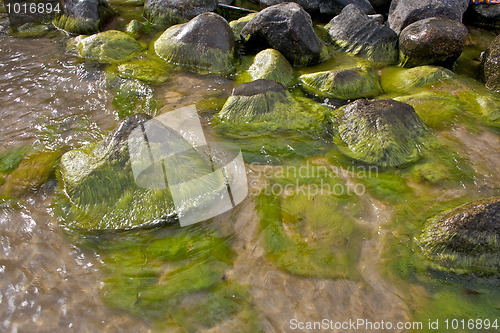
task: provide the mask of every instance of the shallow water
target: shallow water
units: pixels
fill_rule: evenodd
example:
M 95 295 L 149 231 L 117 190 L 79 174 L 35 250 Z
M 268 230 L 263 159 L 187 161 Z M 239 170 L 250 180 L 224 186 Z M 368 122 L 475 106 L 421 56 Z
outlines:
M 342 321 L 361 318 L 396 322 L 440 318 L 500 318 L 498 281 L 471 281 L 451 276 L 435 276 L 414 263 L 420 259 L 411 244 L 430 211 L 440 211 L 468 199 L 500 195 L 500 140 L 498 133 L 481 125 L 457 124 L 451 128 L 433 132 L 451 150 L 436 157 L 449 160 L 456 178 L 447 183 L 429 184 L 407 169 L 383 172 L 372 179 L 363 179 L 321 136 L 309 147 L 302 136 L 287 134 L 291 138 L 286 163 L 290 165 L 312 163 L 339 171 L 332 181 L 342 184 L 367 183 L 368 191 L 362 195 L 339 195 L 337 209 L 363 233 L 350 251 L 358 251 L 359 256 L 345 262 L 346 275 L 326 278 L 313 271 L 304 273 L 304 267 L 290 265 L 278 254 L 271 254 L 262 213 L 271 215 L 280 209 L 292 219 L 300 215 L 292 206 L 280 206 L 272 195 L 263 198 L 260 192 L 273 181 L 281 182 L 298 181 L 313 185 L 317 179 L 293 175 L 286 179 L 273 178 L 280 165 L 247 165 L 251 195 L 234 210 L 187 230 L 197 236 L 215 230 L 235 254 L 233 263 L 226 267 L 221 280 L 247 286 L 249 296 L 241 298 L 242 315 L 216 323 L 213 327 L 195 329 L 206 332 L 238 332 L 241 323 L 254 322 L 264 332 L 288 332 L 290 319 L 318 321 L 324 318 Z M 106 303 L 106 286 L 114 268 L 119 273 L 122 256 L 131 256 L 123 262 L 131 270 L 162 269 L 159 280 L 169 281 L 170 262 L 158 263 L 146 256 L 148 242 L 161 241 L 161 237 L 153 233 L 124 239 L 90 240 L 66 233 L 60 226 L 55 201 L 56 179 L 52 179 L 41 189 L 18 200 L 3 200 L 0 209 L 0 328 L 5 332 L 62 331 L 93 332 L 97 331 L 138 332 L 155 330 L 164 331 L 166 318 L 149 317 L 147 309 L 140 316 L 110 306 L 120 307 L 116 299 Z M 59 38 L 23 39 L 2 36 L 0 47 L 1 149 L 22 145 L 41 145 L 66 150 L 98 140 L 117 124 L 119 113 L 113 105 L 113 93 L 106 84 L 104 67 L 79 61 L 66 52 Z M 154 87 L 152 91 L 161 112 L 196 103 L 203 113 L 204 124 L 211 139 L 218 136 L 211 126 L 210 117 L 231 92 L 235 81 L 219 76 L 203 76 L 178 70 L 168 82 Z M 272 162 L 273 148 L 240 137 L 238 142 L 250 151 L 247 162 L 251 162 L 256 149 Z M 303 239 L 312 247 L 324 238 L 321 224 Z M 194 293 L 183 298 L 180 303 L 188 309 L 205 296 Z M 173 322 L 181 326 L 197 317 L 189 313 Z M 283 232 L 291 237 L 301 233 L 292 224 Z M 462 163 L 456 156 L 465 158 L 472 171 L 462 170 Z M 139 288 L 130 295 L 139 304 L 142 296 Z M 352 58 L 341 56 L 332 63 L 351 62 Z M 296 254 L 307 258 L 310 250 L 307 246 Z M 166 235 L 180 231 L 167 229 L 157 233 Z M 180 316 L 177 307 L 166 315 Z M 184 265 L 199 259 L 183 258 Z M 139 256 L 132 250 L 140 245 Z M 326 64 L 306 71 L 323 69 Z M 280 140 L 271 134 L 268 140 Z M 472 179 L 459 179 L 470 174 Z M 211 264 L 215 259 L 200 262 Z

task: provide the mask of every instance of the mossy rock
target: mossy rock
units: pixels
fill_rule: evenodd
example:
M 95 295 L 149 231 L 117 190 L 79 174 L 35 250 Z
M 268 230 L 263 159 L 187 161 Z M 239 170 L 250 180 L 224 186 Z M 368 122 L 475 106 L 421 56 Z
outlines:
M 481 60 L 481 68 L 480 77 L 487 87 L 493 91 L 500 92 L 500 34 L 492 41 L 489 47 L 482 56 Z
M 185 0 L 181 1 L 173 0 L 146 0 L 144 7 L 144 17 L 153 24 L 163 26 L 170 26 L 175 24 L 184 23 L 203 13 L 215 11 L 217 7 L 217 0 Z
M 244 83 L 237 86 L 232 93 L 217 116 L 219 122 L 242 126 L 246 129 L 253 129 L 259 131 L 264 131 L 280 129 L 306 129 L 318 122 L 318 118 L 304 111 L 287 90 L 280 84 L 274 81 L 268 80 L 258 80 L 248 83 Z
M 267 49 L 258 53 L 248 71 L 253 80 L 263 79 L 272 80 L 281 84 L 285 87 L 289 86 L 294 78 L 293 68 L 284 56 L 279 51 L 272 49 Z
M 134 19 L 129 22 L 125 28 L 125 32 L 131 36 L 133 38 L 137 39 L 140 35 L 141 30 L 143 29 L 143 25 L 137 20 Z
M 56 14 L 53 23 L 57 28 L 64 30 L 69 33 L 76 34 L 91 34 L 98 33 L 105 22 L 106 23 L 115 13 L 105 0 L 88 0 L 84 1 L 74 0 L 68 0 L 64 2 L 64 14 Z
M 406 69 L 398 67 L 388 67 L 382 70 L 380 75 L 382 87 L 386 93 L 405 93 L 417 88 L 428 86 L 444 80 L 454 79 L 454 74 L 449 70 L 441 67 L 433 66 L 419 66 L 410 69 Z
M 231 73 L 234 69 L 233 63 L 234 59 L 234 36 L 232 31 L 225 19 L 214 13 L 205 13 L 197 16 L 187 23 L 173 26 L 167 29 L 154 43 L 154 50 L 159 57 L 171 63 L 185 66 L 196 69 L 222 74 Z
M 89 60 L 93 60 L 105 63 L 119 63 L 129 60 L 134 57 L 137 53 L 143 49 L 141 44 L 124 32 L 114 30 L 107 31 L 92 35 L 81 40 L 78 45 L 79 54 L 82 57 Z
M 146 59 L 137 59 L 122 64 L 118 66 L 118 75 L 126 79 L 137 79 L 146 83 L 159 84 L 168 81 L 171 76 L 167 66 L 161 64 L 154 60 Z
M 53 175 L 61 153 L 60 151 L 38 151 L 30 154 L 22 159 L 14 170 L 10 173 L 1 189 L 2 194 L 11 197 L 19 197 L 31 191 L 37 190 L 39 188 L 49 180 L 49 178 Z
M 500 270 L 500 198 L 491 198 L 482 200 L 474 201 L 432 218 L 428 220 L 422 235 L 418 238 L 418 242 L 425 256 L 431 260 L 431 268 L 463 274 L 472 274 L 485 275 L 498 274 Z
M 241 35 L 241 32 L 246 24 L 252 20 L 258 13 L 252 13 L 247 15 L 236 20 L 230 21 L 229 24 L 233 32 L 235 39 L 235 41 L 243 41 L 243 39 Z
M 341 152 L 347 156 L 363 163 L 377 165 L 383 167 L 392 167 L 399 166 L 414 162 L 420 158 L 420 149 L 427 133 L 427 128 L 410 105 L 388 99 L 381 100 L 358 100 L 338 109 L 332 118 L 335 129 L 334 141 Z
M 50 28 L 48 25 L 30 22 L 22 25 L 18 27 L 17 28 L 14 34 L 16 37 L 27 38 L 37 38 L 42 37 L 47 34 L 50 30 Z
M 144 113 L 153 116 L 159 108 L 158 101 L 154 98 L 153 89 L 146 84 L 138 80 L 119 80 L 114 90 L 114 97 L 112 103 L 115 108 L 116 108 L 118 117 L 122 119 L 132 115 L 134 113 Z M 139 74 L 136 71 L 135 74 Z
M 29 152 L 30 148 L 26 146 L 18 146 L 20 147 L 15 147 L 4 151 L 0 153 L 0 173 L 8 173 L 12 171 L 16 168 L 26 155 Z
M 351 68 L 345 68 L 328 71 L 301 75 L 300 79 L 303 88 L 307 91 L 318 96 L 344 100 L 375 97 L 383 92 L 379 82 L 379 78 L 376 72 L 372 69 L 368 67 L 353 67 Z

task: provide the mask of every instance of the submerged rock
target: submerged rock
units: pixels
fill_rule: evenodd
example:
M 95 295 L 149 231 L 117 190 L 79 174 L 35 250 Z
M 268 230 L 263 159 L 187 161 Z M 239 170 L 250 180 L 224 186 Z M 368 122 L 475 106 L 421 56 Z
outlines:
M 173 26 L 169 28 L 155 41 L 154 46 L 156 54 L 165 60 L 171 63 L 209 71 L 216 73 L 228 73 L 234 70 L 233 62 L 234 58 L 234 35 L 229 25 L 226 20 L 217 14 L 213 13 L 205 13 L 199 15 L 187 23 Z
M 122 64 L 118 66 L 118 72 L 121 77 L 128 79 L 137 79 L 141 81 L 149 83 L 158 84 L 165 82 L 170 79 L 170 74 L 167 68 L 156 61 L 152 60 L 144 59 L 139 59 L 128 62 Z
M 426 256 L 434 263 L 433 267 L 447 271 L 452 271 L 457 273 L 496 274 L 500 273 L 500 198 L 492 198 L 474 201 L 432 218 L 428 220 L 422 235 L 418 239 L 419 245 Z
M 314 31 L 310 15 L 303 10 L 301 6 L 290 1 L 289 3 L 279 4 L 266 8 L 260 12 L 246 24 L 241 33 L 247 45 L 247 46 L 261 49 L 269 46 L 281 52 L 290 62 L 293 66 L 305 66 L 315 64 L 322 61 L 322 53 L 325 47 Z
M 375 11 L 371 4 L 369 0 L 298 0 L 294 2 L 296 2 L 312 15 L 324 15 L 333 16 L 337 15 L 342 11 L 344 7 L 350 4 L 356 5 L 363 13 L 368 14 L 374 14 Z M 278 4 L 288 2 L 285 0 L 260 0 L 260 3 L 266 6 L 270 6 Z
M 93 34 L 99 32 L 103 24 L 107 22 L 114 14 L 114 12 L 105 0 L 66 0 L 64 3 L 64 14 L 58 15 L 54 18 L 54 25 L 57 27 L 70 33 L 79 34 Z
M 380 24 L 374 19 L 363 13 L 355 5 L 347 5 L 339 15 L 333 18 L 325 27 L 329 31 L 329 35 L 335 44 L 344 51 L 372 61 L 393 64 L 397 63 L 399 55 L 397 47 L 398 39 L 396 33 L 384 25 Z
M 345 100 L 366 97 L 374 97 L 382 93 L 378 75 L 374 70 L 368 67 L 353 67 L 302 75 L 300 79 L 303 88 L 307 91 L 322 97 L 328 97 Z
M 468 32 L 467 28 L 460 22 L 444 18 L 428 18 L 416 22 L 407 26 L 401 33 L 399 39 L 399 44 L 401 55 L 401 63 L 403 66 L 410 67 L 418 65 L 436 64 L 437 65 L 449 66 L 457 60 L 463 51 L 467 38 Z
M 300 106 L 293 98 L 289 92 L 280 84 L 274 81 L 268 80 L 256 80 L 256 81 L 241 84 L 235 87 L 231 95 L 228 99 L 219 113 L 218 118 L 222 122 L 240 125 L 244 128 L 281 129 L 296 129 L 307 128 L 316 120 L 312 116 L 303 111 Z
M 78 50 L 81 57 L 89 60 L 93 60 L 105 63 L 117 63 L 129 60 L 140 51 L 142 50 L 142 45 L 133 38 L 124 32 L 113 30 L 109 30 L 81 39 L 78 44 Z
M 471 4 L 466 14 L 465 20 L 470 23 L 488 28 L 500 28 L 500 3 L 492 4 L 483 3 L 481 4 Z
M 252 64 L 248 70 L 253 80 L 263 79 L 272 80 L 281 84 L 285 87 L 289 85 L 294 78 L 293 68 L 283 55 L 279 51 L 272 49 L 266 49 L 257 54 Z
M 385 92 L 394 92 L 401 93 L 408 92 L 416 88 L 424 87 L 440 81 L 454 78 L 454 73 L 447 69 L 435 66 L 420 66 L 408 69 L 397 67 L 387 67 L 381 71 L 381 83 L 382 87 Z
M 464 14 L 469 4 L 469 0 L 421 0 L 417 1 L 413 0 L 393 0 L 390 7 L 388 21 L 391 28 L 399 34 L 404 28 L 413 23 L 423 19 L 434 17 L 442 17 L 461 22 Z
M 217 7 L 217 0 L 185 0 L 181 1 L 175 0 L 146 0 L 144 7 L 144 15 L 151 23 L 155 24 L 168 26 L 186 22 L 203 13 L 215 11 Z
M 427 132 L 426 127 L 410 105 L 388 99 L 381 100 L 358 100 L 338 109 L 332 119 L 337 132 L 335 140 L 339 149 L 347 156 L 364 163 L 377 165 L 383 167 L 393 167 L 416 161 L 420 156 L 420 147 Z
M 481 67 L 481 71 L 480 75 L 482 80 L 488 88 L 494 91 L 500 91 L 500 34 L 492 41 L 489 47 L 482 56 Z

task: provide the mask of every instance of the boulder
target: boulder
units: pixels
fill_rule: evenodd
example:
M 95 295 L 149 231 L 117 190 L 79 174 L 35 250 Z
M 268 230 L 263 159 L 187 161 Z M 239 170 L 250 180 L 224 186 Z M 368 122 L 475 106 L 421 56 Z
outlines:
M 275 5 L 267 8 L 261 11 L 245 25 L 241 32 L 247 46 L 259 49 L 270 47 L 276 49 L 288 59 L 293 66 L 305 66 L 315 64 L 322 60 L 322 53 L 326 48 L 314 32 L 310 15 L 302 9 L 301 5 L 291 2 Z
M 268 80 L 257 80 L 255 81 L 241 84 L 235 87 L 231 95 L 226 102 L 218 115 L 218 119 L 223 123 L 228 123 L 235 124 L 243 128 L 254 129 L 302 129 L 309 128 L 312 122 L 317 121 L 304 111 L 287 90 L 280 84 L 274 81 Z
M 234 58 L 234 35 L 229 25 L 226 20 L 217 14 L 213 13 L 202 13 L 187 23 L 173 26 L 167 29 L 154 43 L 154 49 L 157 55 L 163 59 L 171 63 L 209 71 L 216 73 L 228 73 L 234 70 L 233 62 Z
M 432 267 L 442 270 L 469 274 L 473 273 L 481 275 L 486 274 L 499 274 L 500 267 L 500 197 L 474 201 L 429 219 L 418 241 L 421 248 L 426 257 L 432 261 Z
M 294 72 L 292 67 L 285 57 L 278 51 L 273 49 L 267 49 L 258 53 L 248 71 L 253 80 L 263 79 L 272 80 L 281 84 L 286 87 L 294 80 Z
M 242 30 L 248 22 L 255 17 L 258 13 L 252 13 L 247 15 L 236 20 L 229 22 L 229 24 L 232 30 L 235 37 L 235 41 L 240 41 L 242 40 L 241 33 Z
M 420 20 L 432 17 L 442 17 L 461 22 L 464 14 L 469 4 L 469 0 L 421 0 L 417 1 L 413 0 L 393 0 L 390 7 L 388 21 L 391 28 L 399 34 L 406 27 L 411 24 Z
M 170 26 L 174 24 L 184 23 L 203 13 L 214 11 L 217 7 L 217 0 L 146 0 L 144 6 L 144 15 L 148 21 L 154 24 L 166 26 Z
M 488 28 L 500 28 L 500 3 L 490 4 L 483 3 L 481 4 L 471 4 L 468 9 L 466 13 L 465 20 L 470 23 Z
M 338 109 L 332 119 L 336 131 L 334 141 L 341 152 L 347 156 L 363 163 L 375 165 L 382 167 L 393 167 L 407 164 L 416 161 L 420 156 L 420 148 L 427 130 L 423 123 L 410 105 L 389 99 L 373 100 L 366 100 L 360 99 Z
M 109 30 L 81 39 L 78 44 L 78 51 L 81 57 L 89 60 L 93 60 L 105 63 L 117 63 L 129 60 L 142 50 L 141 44 L 124 32 L 113 30 Z
M 405 93 L 418 88 L 427 86 L 440 81 L 454 78 L 454 73 L 447 69 L 435 66 L 419 66 L 417 67 L 407 69 L 398 67 L 390 67 L 384 68 L 381 72 L 381 83 L 383 90 L 387 93 L 392 92 L 401 93 Z
M 379 23 L 374 19 L 361 12 L 355 5 L 347 5 L 339 15 L 333 18 L 325 27 L 329 31 L 329 35 L 332 39 L 335 45 L 344 51 L 369 60 L 389 64 L 394 64 L 398 62 L 398 48 L 397 50 L 398 37 L 395 32 L 386 26 Z
M 64 14 L 56 15 L 53 22 L 55 26 L 70 33 L 79 34 L 93 34 L 99 32 L 103 24 L 107 22 L 114 14 L 114 12 L 105 0 L 64 0 Z
M 307 91 L 321 97 L 327 97 L 344 100 L 373 97 L 380 95 L 382 91 L 377 73 L 372 69 L 368 67 L 352 67 L 301 75 L 300 79 L 303 88 Z
M 485 84 L 488 88 L 494 91 L 500 91 L 500 34 L 492 41 L 488 49 L 483 53 L 482 58 L 481 64 L 480 77 Z
M 338 15 L 342 10 L 346 6 L 350 4 L 356 5 L 363 13 L 370 14 L 374 14 L 375 11 L 371 4 L 369 0 L 298 0 L 294 2 L 299 4 L 305 10 L 312 15 L 333 16 Z M 277 4 L 289 2 L 285 0 L 260 0 L 260 3 L 266 6 L 272 6 Z
M 467 39 L 468 31 L 466 27 L 460 22 L 444 18 L 433 17 L 433 18 L 424 19 L 408 25 L 401 33 L 399 39 L 399 44 L 401 56 L 401 62 L 402 66 L 409 67 L 432 64 L 446 66 L 452 65 L 460 56 L 464 48 Z

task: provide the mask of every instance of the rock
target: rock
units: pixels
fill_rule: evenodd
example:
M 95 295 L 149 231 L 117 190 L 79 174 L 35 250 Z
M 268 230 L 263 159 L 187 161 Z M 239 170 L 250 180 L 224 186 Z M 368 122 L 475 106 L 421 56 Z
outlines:
M 437 64 L 435 65 L 449 66 L 453 64 L 460 56 L 464 48 L 467 39 L 468 31 L 466 27 L 460 22 L 444 18 L 429 18 L 418 21 L 407 26 L 401 33 L 399 39 L 399 44 L 401 55 L 401 64 L 406 67 L 412 67 L 418 65 Z
M 13 34 L 17 37 L 24 38 L 37 38 L 42 37 L 47 34 L 50 30 L 50 27 L 44 24 L 35 23 L 33 22 L 28 22 L 17 27 L 15 33 Z
M 276 50 L 272 49 L 267 49 L 258 53 L 248 71 L 250 74 L 253 80 L 263 79 L 276 81 L 286 87 L 293 81 L 294 77 L 293 68 L 283 55 Z
M 64 14 L 56 16 L 53 21 L 55 26 L 70 33 L 79 34 L 93 34 L 99 32 L 104 23 L 106 23 L 114 14 L 114 12 L 105 0 L 64 0 Z
M 374 9 L 378 10 L 376 11 L 382 13 L 387 13 L 388 10 L 391 3 L 391 0 L 369 0 Z
M 417 241 L 426 257 L 432 261 L 434 268 L 457 273 L 473 274 L 498 274 L 500 270 L 500 198 L 491 198 L 482 200 L 474 201 L 432 218 L 428 220 L 422 234 Z
M 144 7 L 144 15 L 148 21 L 154 24 L 168 26 L 180 23 L 184 23 L 203 13 L 215 11 L 217 7 L 217 0 L 185 0 L 181 1 L 177 0 L 146 0 Z
M 381 73 L 381 83 L 383 90 L 387 93 L 389 92 L 404 93 L 408 92 L 417 88 L 424 87 L 440 81 L 454 78 L 454 73 L 447 69 L 441 67 L 431 66 L 420 66 L 408 69 L 397 67 L 388 67 L 383 69 Z
M 232 30 L 235 37 L 235 41 L 240 41 L 242 40 L 241 33 L 242 30 L 246 24 L 258 14 L 259 13 L 252 13 L 233 21 L 229 22 L 229 24 Z
M 245 129 L 300 129 L 308 128 L 315 119 L 302 110 L 298 103 L 294 100 L 290 93 L 280 84 L 274 81 L 268 80 L 256 80 L 256 81 L 241 84 L 235 87 L 231 95 L 226 102 L 218 115 L 218 119 L 222 122 L 235 124 Z
M 137 79 L 147 83 L 158 84 L 166 82 L 170 78 L 170 74 L 167 68 L 156 61 L 152 60 L 144 59 L 140 59 L 124 63 L 118 66 L 118 72 L 120 77 L 128 79 Z
M 368 14 L 374 14 L 375 10 L 374 9 L 368 0 L 299 0 L 294 1 L 301 6 L 305 10 L 312 15 L 335 16 L 339 14 L 343 9 L 345 7 L 350 4 L 356 5 L 363 13 Z M 266 6 L 271 6 L 282 3 L 286 3 L 286 0 L 260 0 L 260 3 Z
M 500 91 L 500 34 L 492 41 L 488 49 L 483 53 L 482 57 L 480 75 L 481 80 L 485 83 L 486 87 L 494 91 Z
M 389 99 L 375 100 L 369 101 L 360 99 L 338 109 L 332 119 L 337 132 L 334 140 L 342 153 L 358 161 L 383 167 L 393 167 L 407 164 L 416 161 L 420 156 L 420 147 L 427 132 L 426 127 L 410 105 Z
M 300 5 L 290 2 L 291 3 L 278 4 L 267 8 L 258 13 L 250 22 L 246 24 L 241 33 L 247 45 L 247 46 L 261 49 L 269 46 L 281 52 L 290 62 L 293 66 L 305 66 L 315 64 L 322 60 L 322 53 L 326 48 L 314 32 L 311 19 L 308 13 L 304 11 Z
M 465 20 L 470 23 L 488 28 L 500 28 L 500 3 L 492 4 L 488 4 L 484 3 L 482 4 L 471 4 L 468 9 L 466 13 Z
M 169 28 L 155 41 L 154 46 L 156 54 L 165 60 L 171 63 L 209 71 L 216 73 L 228 73 L 234 70 L 233 62 L 234 58 L 234 35 L 229 25 L 225 19 L 214 13 L 205 13 L 199 15 L 187 23 L 173 26 Z
M 142 50 L 141 44 L 124 32 L 113 30 L 110 30 L 92 35 L 81 40 L 78 44 L 78 50 L 81 57 L 89 60 L 93 60 L 105 63 L 117 63 L 129 60 L 140 51 Z
M 353 67 L 302 75 L 300 79 L 303 88 L 307 91 L 322 97 L 327 97 L 344 100 L 373 97 L 380 95 L 382 91 L 377 73 L 372 69 L 368 67 Z
M 324 27 L 329 30 L 329 35 L 332 39 L 335 45 L 344 51 L 369 60 L 389 64 L 396 64 L 398 61 L 398 51 L 397 47 L 398 39 L 396 33 L 384 25 L 380 24 L 375 20 L 362 13 L 355 5 L 347 5 L 340 14 L 334 18 Z
M 140 34 L 140 32 L 142 28 L 142 24 L 138 21 L 134 19 L 133 21 L 132 19 L 126 27 L 124 31 L 132 37 L 134 38 L 138 38 Z
M 221 3 L 219 1 L 216 12 L 218 14 L 225 18 L 228 21 L 237 20 L 248 15 L 257 13 L 256 11 L 240 7 L 230 5 Z
M 391 28 L 399 34 L 404 28 L 413 23 L 423 19 L 434 17 L 442 17 L 461 22 L 468 5 L 469 0 L 421 0 L 417 1 L 413 0 L 393 0 L 390 7 L 388 21 Z

